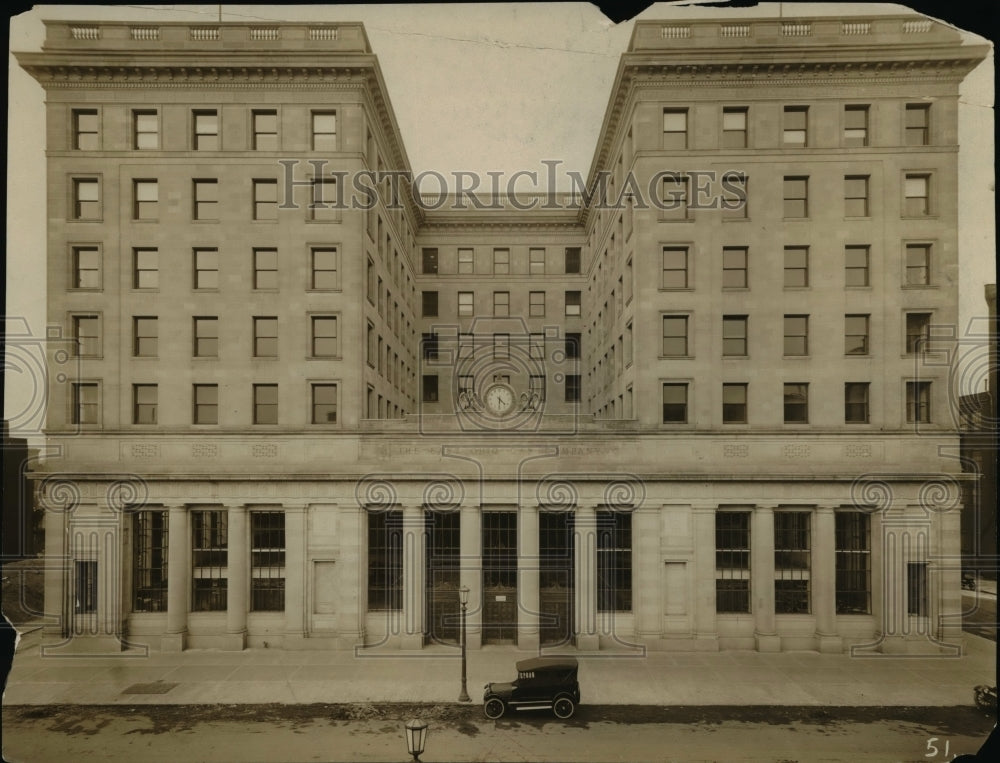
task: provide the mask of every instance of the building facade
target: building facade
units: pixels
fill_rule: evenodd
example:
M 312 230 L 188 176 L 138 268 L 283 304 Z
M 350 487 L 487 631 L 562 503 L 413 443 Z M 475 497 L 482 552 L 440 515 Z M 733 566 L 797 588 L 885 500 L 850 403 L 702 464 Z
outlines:
M 44 50 L 17 58 L 47 91 L 48 318 L 73 353 L 77 371 L 50 379 L 47 438 L 59 453 L 34 474 L 46 507 L 48 649 L 320 648 L 419 649 L 457 639 L 459 588 L 469 589 L 469 647 L 498 642 L 532 650 L 697 649 L 932 651 L 960 649 L 960 464 L 939 454 L 958 440 L 945 353 L 957 321 L 957 85 L 987 53 L 938 22 L 908 15 L 850 19 L 638 22 L 615 79 L 584 193 L 539 199 L 497 198 L 489 204 L 428 204 L 410 187 L 411 169 L 377 61 L 361 24 L 144 24 L 48 22 Z

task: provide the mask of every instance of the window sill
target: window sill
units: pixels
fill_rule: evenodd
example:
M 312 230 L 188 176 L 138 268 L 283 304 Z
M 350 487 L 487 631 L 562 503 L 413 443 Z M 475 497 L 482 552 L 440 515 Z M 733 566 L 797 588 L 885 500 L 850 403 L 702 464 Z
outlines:
M 730 222 L 748 222 L 752 219 L 748 216 L 741 217 L 735 216 L 723 215 L 721 220 L 725 223 Z

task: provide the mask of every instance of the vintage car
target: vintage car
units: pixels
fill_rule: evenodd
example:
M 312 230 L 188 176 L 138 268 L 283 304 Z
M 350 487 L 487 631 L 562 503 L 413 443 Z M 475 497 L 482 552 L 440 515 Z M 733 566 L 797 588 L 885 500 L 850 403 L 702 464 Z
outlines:
M 508 708 L 520 711 L 524 710 L 551 709 L 558 718 L 566 719 L 571 717 L 580 701 L 580 692 L 577 678 L 578 662 L 574 657 L 537 657 L 516 662 L 517 678 L 511 682 L 485 684 L 484 696 L 484 712 L 487 718 L 496 719 L 502 717 Z

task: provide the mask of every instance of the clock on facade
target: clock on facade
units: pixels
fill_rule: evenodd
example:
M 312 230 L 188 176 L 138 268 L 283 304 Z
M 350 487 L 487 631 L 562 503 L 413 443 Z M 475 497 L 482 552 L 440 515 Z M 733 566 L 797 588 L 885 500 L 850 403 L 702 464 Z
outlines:
M 484 395 L 484 400 L 487 410 L 498 416 L 505 416 L 513 410 L 516 397 L 514 391 L 509 385 L 502 383 L 494 383 L 488 387 Z

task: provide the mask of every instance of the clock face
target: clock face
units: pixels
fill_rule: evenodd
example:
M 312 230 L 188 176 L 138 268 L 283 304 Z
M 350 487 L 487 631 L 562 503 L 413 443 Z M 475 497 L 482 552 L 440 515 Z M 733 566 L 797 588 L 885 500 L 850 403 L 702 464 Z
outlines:
M 487 388 L 484 399 L 486 407 L 489 411 L 497 415 L 504 415 L 510 412 L 514 404 L 514 392 L 510 387 L 504 384 L 495 384 Z

